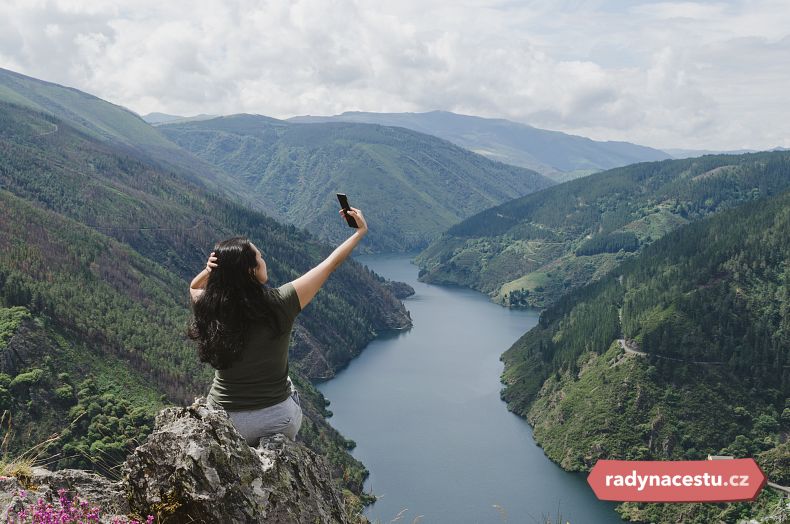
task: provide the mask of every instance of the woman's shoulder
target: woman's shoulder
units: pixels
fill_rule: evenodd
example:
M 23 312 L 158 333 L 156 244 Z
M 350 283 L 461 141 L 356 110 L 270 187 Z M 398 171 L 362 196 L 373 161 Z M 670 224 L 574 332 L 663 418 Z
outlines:
M 277 294 L 281 305 L 288 318 L 292 320 L 301 312 L 301 307 L 298 295 L 292 282 L 287 282 L 276 288 L 273 288 Z

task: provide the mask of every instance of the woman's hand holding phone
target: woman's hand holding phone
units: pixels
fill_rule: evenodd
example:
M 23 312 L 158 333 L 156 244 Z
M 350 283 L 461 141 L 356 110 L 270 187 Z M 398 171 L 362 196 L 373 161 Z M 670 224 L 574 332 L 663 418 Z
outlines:
M 348 211 L 342 208 L 339 211 L 340 216 L 345 219 L 345 213 L 354 218 L 357 225 L 357 232 L 361 235 L 365 235 L 368 231 L 368 227 L 362 211 L 358 209 L 353 207 L 349 207 Z

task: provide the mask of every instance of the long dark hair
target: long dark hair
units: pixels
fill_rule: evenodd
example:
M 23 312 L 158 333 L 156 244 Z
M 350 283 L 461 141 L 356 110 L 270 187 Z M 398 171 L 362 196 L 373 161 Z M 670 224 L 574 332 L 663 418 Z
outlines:
M 276 311 L 278 296 L 271 288 L 260 283 L 255 276 L 257 256 L 249 240 L 244 237 L 235 237 L 216 243 L 214 250 L 217 266 L 210 273 L 203 293 L 193 304 L 193 317 L 188 330 L 188 336 L 197 342 L 200 361 L 210 363 L 215 369 L 225 369 L 240 356 L 246 341 L 249 327 L 252 323 L 265 322 L 278 334 L 282 334 L 282 326 Z

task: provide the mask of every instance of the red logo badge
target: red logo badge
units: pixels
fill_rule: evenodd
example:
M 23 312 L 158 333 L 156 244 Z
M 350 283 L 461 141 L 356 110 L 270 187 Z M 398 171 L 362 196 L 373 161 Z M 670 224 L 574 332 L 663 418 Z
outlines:
M 587 481 L 600 500 L 654 502 L 719 502 L 752 501 L 767 483 L 767 478 L 754 459 L 737 459 L 685 461 L 640 461 L 598 460 L 588 476 Z

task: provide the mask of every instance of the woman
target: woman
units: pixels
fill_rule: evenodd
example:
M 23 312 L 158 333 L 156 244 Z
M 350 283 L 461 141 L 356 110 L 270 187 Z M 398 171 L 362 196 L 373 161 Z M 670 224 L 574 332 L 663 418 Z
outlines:
M 200 360 L 211 364 L 215 369 L 215 376 L 208 397 L 208 404 L 216 409 L 225 409 L 237 429 L 250 445 L 255 445 L 261 436 L 282 432 L 294 441 L 303 420 L 298 394 L 288 375 L 288 349 L 293 322 L 298 314 L 306 307 L 329 276 L 348 256 L 367 231 L 367 225 L 361 210 L 352 207 L 347 213 L 357 221 L 358 229 L 323 261 L 300 277 L 277 288 L 263 286 L 268 280 L 266 264 L 258 248 L 245 238 L 235 237 L 218 243 L 209 258 L 205 269 L 192 280 L 190 287 L 194 317 L 189 329 L 189 337 L 197 341 Z

